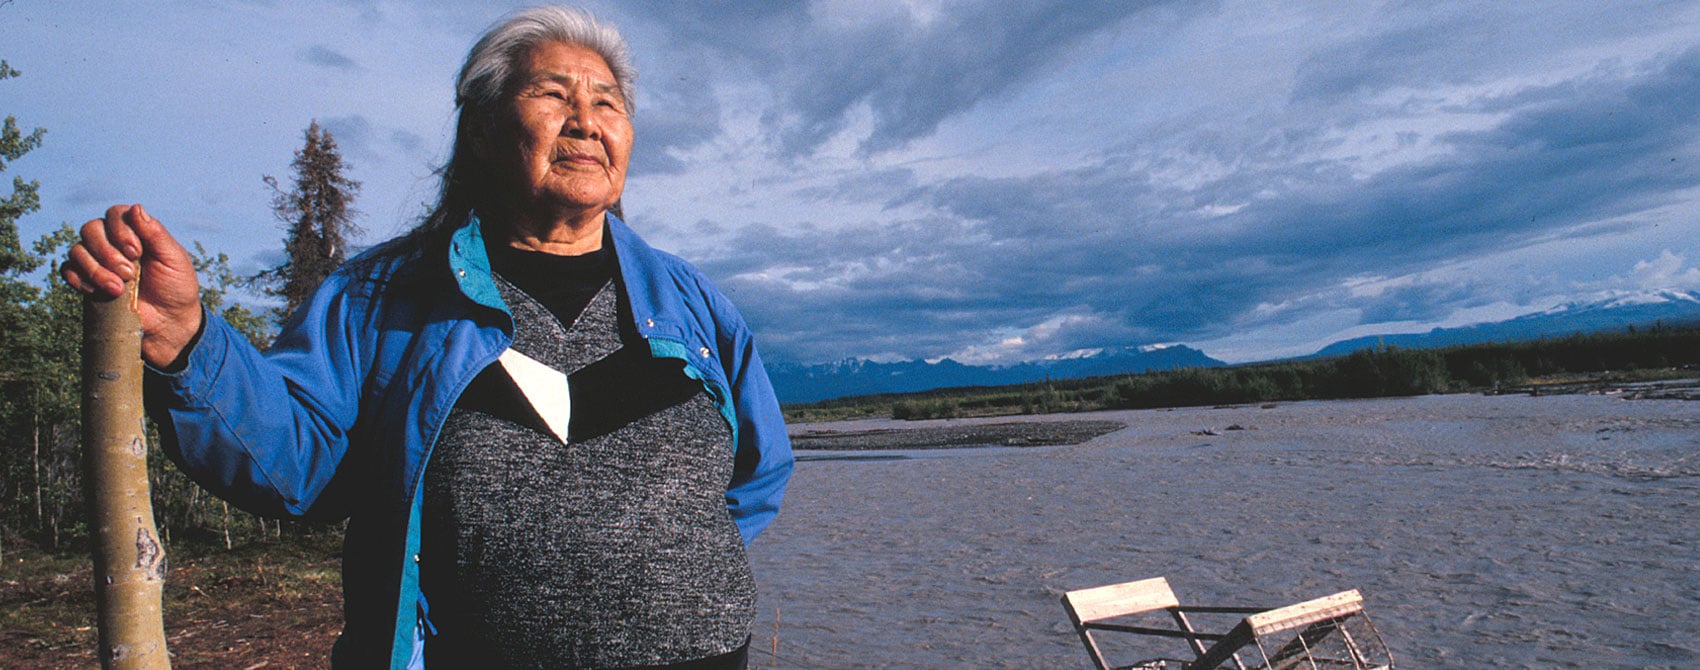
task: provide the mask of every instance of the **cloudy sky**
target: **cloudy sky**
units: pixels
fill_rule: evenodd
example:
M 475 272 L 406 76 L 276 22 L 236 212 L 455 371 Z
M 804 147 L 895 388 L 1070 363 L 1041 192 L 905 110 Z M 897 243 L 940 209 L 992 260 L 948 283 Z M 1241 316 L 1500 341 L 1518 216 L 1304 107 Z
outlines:
M 742 307 L 768 359 L 809 364 L 849 357 L 1006 363 L 1117 346 L 1184 342 L 1231 363 L 1308 353 L 1337 338 L 1489 321 L 1622 292 L 1700 288 L 1700 2 L 1078 2 L 1070 0 L 851 0 L 681 3 L 595 0 L 584 5 L 622 28 L 639 65 L 636 149 L 625 199 L 628 218 L 653 243 L 697 263 Z M 310 120 L 331 128 L 364 188 L 357 203 L 368 244 L 405 230 L 431 196 L 452 128 L 452 78 L 466 50 L 487 25 L 521 3 L 324 0 L 189 2 L 0 0 L 0 55 L 24 76 L 0 82 L 0 112 L 48 129 L 43 147 L 11 165 L 4 176 L 41 180 L 43 208 L 22 222 L 25 239 L 96 215 L 112 202 L 143 202 L 183 237 L 229 253 L 245 272 L 276 262 L 281 236 L 262 175 L 283 176 Z

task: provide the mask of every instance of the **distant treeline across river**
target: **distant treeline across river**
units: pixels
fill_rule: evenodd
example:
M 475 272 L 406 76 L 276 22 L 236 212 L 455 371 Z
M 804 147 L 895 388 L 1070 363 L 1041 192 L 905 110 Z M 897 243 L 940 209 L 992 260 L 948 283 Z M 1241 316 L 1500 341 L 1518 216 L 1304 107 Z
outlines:
M 1691 375 L 1700 362 L 1700 327 L 1652 327 L 1520 342 L 1468 345 L 1434 349 L 1373 348 L 1333 358 L 1292 360 L 1214 368 L 1197 368 L 992 387 L 954 388 L 907 394 L 883 394 L 785 406 L 788 420 L 815 421 L 877 416 L 913 419 L 1196 406 L 1302 400 L 1386 397 L 1504 389 L 1542 380 L 1575 381 L 1578 376 L 1610 382 L 1631 382 Z

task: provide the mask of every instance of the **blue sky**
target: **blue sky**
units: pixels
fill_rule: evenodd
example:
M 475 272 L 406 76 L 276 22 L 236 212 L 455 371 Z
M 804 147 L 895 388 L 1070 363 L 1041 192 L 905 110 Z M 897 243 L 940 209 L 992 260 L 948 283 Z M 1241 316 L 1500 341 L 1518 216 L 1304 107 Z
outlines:
M 742 307 L 768 359 L 808 364 L 849 357 L 1007 363 L 1117 346 L 1185 342 L 1232 363 L 1307 353 L 1346 337 L 1498 320 L 1571 302 L 1636 291 L 1700 287 L 1700 2 L 1153 2 L 829 0 L 755 3 L 589 2 L 583 5 L 619 26 L 633 46 L 638 70 L 637 142 L 625 200 L 629 220 L 653 243 L 697 263 Z M 0 1 L 0 55 L 24 76 L 0 83 L 0 112 L 48 130 L 43 147 L 11 165 L 4 176 L 41 180 L 43 208 L 20 223 L 26 238 L 98 215 L 109 203 L 140 201 L 183 237 L 230 254 L 243 272 L 276 262 L 281 238 L 262 175 L 283 176 L 310 120 L 331 128 L 364 188 L 357 202 L 366 245 L 401 232 L 423 211 L 452 129 L 452 78 L 468 47 L 489 23 L 524 3 L 334 0 L 191 2 Z

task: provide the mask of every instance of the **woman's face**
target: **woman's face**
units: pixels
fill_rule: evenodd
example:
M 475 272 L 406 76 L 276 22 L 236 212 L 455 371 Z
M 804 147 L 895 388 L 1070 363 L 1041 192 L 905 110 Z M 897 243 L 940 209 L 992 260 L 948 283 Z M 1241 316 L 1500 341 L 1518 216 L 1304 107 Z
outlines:
M 494 123 L 483 157 L 508 179 L 513 207 L 526 214 L 563 220 L 585 214 L 598 216 L 621 197 L 633 139 L 632 127 L 618 84 L 604 60 L 591 49 L 552 41 L 534 48 L 525 60 Z

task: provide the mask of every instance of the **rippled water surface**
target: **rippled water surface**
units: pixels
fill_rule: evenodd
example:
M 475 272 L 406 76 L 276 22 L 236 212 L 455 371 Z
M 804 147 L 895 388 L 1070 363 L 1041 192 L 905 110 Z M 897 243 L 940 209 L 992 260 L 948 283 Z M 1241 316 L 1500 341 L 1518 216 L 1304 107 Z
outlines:
M 1072 417 L 1123 421 L 1129 427 L 1079 446 L 906 453 L 910 458 L 800 462 L 780 517 L 751 550 L 763 596 L 751 664 L 758 668 L 1090 668 L 1058 599 L 1065 590 L 1165 575 L 1184 603 L 1280 605 L 1357 587 L 1400 668 L 1700 668 L 1700 403 L 1593 396 L 1495 397 L 1457 395 L 1388 400 L 1294 403 L 1279 406 L 1111 412 Z M 834 430 L 938 423 L 852 422 Z

